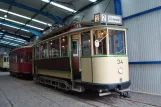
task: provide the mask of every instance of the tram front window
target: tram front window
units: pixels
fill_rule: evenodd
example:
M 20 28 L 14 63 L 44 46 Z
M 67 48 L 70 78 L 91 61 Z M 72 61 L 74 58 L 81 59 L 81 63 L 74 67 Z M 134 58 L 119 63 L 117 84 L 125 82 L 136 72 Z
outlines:
M 106 38 L 106 33 L 107 35 L 106 29 L 101 29 L 103 30 L 94 30 L 93 33 L 93 39 L 94 47 L 93 45 L 94 49 L 94 55 L 107 55 L 107 51 Z M 99 45 L 97 48 L 95 45 L 95 41 L 99 41 Z
M 117 30 L 110 30 L 108 31 L 109 33 L 109 51 L 110 55 L 122 55 L 126 54 L 125 38 L 125 31 Z

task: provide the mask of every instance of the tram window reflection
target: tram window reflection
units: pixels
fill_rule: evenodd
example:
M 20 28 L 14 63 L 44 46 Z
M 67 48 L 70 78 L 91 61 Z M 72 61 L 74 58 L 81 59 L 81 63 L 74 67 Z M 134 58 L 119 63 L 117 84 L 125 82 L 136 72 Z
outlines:
M 62 38 L 61 36 L 61 56 L 68 56 L 68 41 L 67 36 L 63 36 Z
M 36 59 L 39 59 L 40 55 L 40 47 L 41 46 L 37 45 L 35 51 L 36 49 L 35 56 L 36 54 Z
M 40 45 L 40 58 L 47 58 L 48 56 L 48 54 L 47 43 L 44 43 Z
M 109 49 L 110 55 L 121 55 L 126 54 L 125 38 L 125 31 L 117 30 L 110 30 L 108 31 L 109 33 Z
M 56 39 L 49 42 L 49 57 L 59 57 L 60 56 L 60 52 L 59 39 Z
M 90 35 L 90 31 L 86 32 L 82 32 L 81 34 L 81 38 L 82 50 L 82 56 L 90 56 L 91 54 L 91 48 Z
M 106 29 L 102 30 L 104 29 L 100 30 L 94 30 L 93 33 L 93 41 L 94 51 L 94 55 L 107 55 L 107 47 L 106 38 L 107 30 Z M 95 40 L 98 40 L 99 42 L 99 47 L 95 47 Z

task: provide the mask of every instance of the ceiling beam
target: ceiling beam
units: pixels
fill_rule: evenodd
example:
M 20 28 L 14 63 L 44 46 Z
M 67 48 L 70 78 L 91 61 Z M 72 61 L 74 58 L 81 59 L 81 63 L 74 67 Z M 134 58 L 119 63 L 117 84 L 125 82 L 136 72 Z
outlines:
M 24 27 L 20 27 L 16 25 L 12 24 L 11 24 L 7 22 L 0 21 L 0 24 L 10 26 L 14 28 L 21 29 L 21 30 L 25 30 L 34 34 L 37 36 L 40 36 L 41 34 L 42 33 L 36 30 L 31 29 Z
M 44 12 L 40 10 L 30 7 L 26 5 L 15 2 L 11 0 L 0 0 L 0 2 L 2 2 L 13 5 L 14 6 L 27 10 L 35 13 L 40 14 L 47 17 L 51 19 L 55 22 L 56 22 L 60 24 L 64 24 L 63 20 L 58 16 L 57 16 L 53 14 L 47 13 L 49 12 Z
M 27 41 L 28 43 L 30 40 L 30 38 L 24 37 L 23 36 L 14 34 L 6 31 L 0 30 L 0 33 L 3 33 L 5 36 L 5 34 L 10 36 L 22 39 Z
M 46 3 L 40 10 L 41 11 L 47 7 L 50 3 Z M 31 19 L 35 18 L 38 14 L 37 12 L 36 14 L 34 14 L 31 18 Z M 28 20 L 28 21 L 25 23 L 26 24 L 21 27 L 27 26 L 25 25 L 31 22 L 31 20 Z M 20 29 L 15 32 L 18 33 Z M 34 35 L 33 34 L 33 36 L 34 36 Z

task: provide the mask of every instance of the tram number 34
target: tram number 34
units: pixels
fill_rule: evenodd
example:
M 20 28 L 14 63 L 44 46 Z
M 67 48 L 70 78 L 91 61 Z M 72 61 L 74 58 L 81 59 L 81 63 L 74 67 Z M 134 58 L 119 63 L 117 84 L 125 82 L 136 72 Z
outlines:
M 123 64 L 123 61 L 119 59 L 117 59 L 117 64 Z

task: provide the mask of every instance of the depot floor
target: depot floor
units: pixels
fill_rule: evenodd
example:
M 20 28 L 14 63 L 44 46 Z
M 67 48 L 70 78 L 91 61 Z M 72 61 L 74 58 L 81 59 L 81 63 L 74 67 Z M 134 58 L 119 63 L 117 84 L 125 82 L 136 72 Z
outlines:
M 123 98 L 118 95 L 114 94 L 109 96 L 101 97 L 96 96 L 89 92 L 83 93 L 68 92 L 64 92 L 59 90 L 57 90 L 51 87 L 44 86 L 40 84 L 36 84 L 34 81 L 30 80 L 18 79 L 10 76 L 9 73 L 4 72 L 0 72 L 0 107 L 161 107 L 161 96 L 145 95 L 147 94 L 132 93 L 131 91 L 131 98 Z

